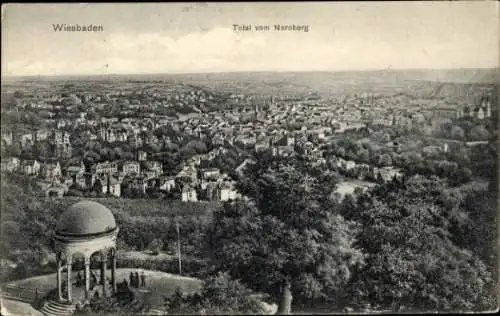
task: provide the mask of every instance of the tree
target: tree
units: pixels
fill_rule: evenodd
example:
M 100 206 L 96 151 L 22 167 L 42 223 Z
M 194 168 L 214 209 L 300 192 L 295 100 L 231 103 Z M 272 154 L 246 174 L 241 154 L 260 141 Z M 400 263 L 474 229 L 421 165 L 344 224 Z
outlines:
M 44 120 L 39 116 L 35 113 L 31 112 L 27 112 L 23 118 L 23 122 L 26 124 L 28 124 L 34 127 L 39 127 L 44 125 Z
M 157 255 L 162 250 L 164 245 L 161 239 L 156 238 L 149 244 L 148 248 L 153 252 L 153 254 Z
M 487 130 L 483 125 L 478 125 L 474 127 L 473 127 L 470 132 L 470 139 L 474 141 L 482 141 L 487 140 L 490 138 L 490 134 Z
M 346 156 L 346 152 L 344 148 L 342 147 L 336 147 L 335 152 L 334 150 L 335 155 L 342 157 L 345 157 Z
M 379 162 L 378 160 L 379 165 L 384 166 L 391 166 L 392 164 L 392 159 L 390 155 L 388 154 L 384 154 L 379 157 Z
M 410 308 L 432 310 L 461 310 L 478 311 L 490 309 L 494 303 L 493 278 L 486 265 L 469 251 L 457 244 L 453 234 L 454 231 L 462 231 L 466 228 L 467 216 L 459 206 L 463 198 L 456 190 L 447 188 L 443 181 L 435 179 L 425 179 L 414 177 L 404 183 L 389 183 L 379 187 L 370 194 L 359 198 L 355 211 L 350 213 L 365 227 L 358 236 L 359 245 L 368 255 L 365 266 L 355 273 L 356 277 L 352 281 L 350 290 L 345 293 L 349 297 L 356 297 L 358 301 L 374 303 L 393 310 Z
M 89 120 L 95 120 L 99 118 L 96 112 L 95 111 L 93 106 L 91 106 L 89 111 L 85 112 L 87 113 L 86 115 L 86 119 Z
M 242 189 L 251 199 L 225 204 L 222 210 L 215 212 L 213 226 L 209 232 L 210 247 L 212 251 L 212 257 L 220 271 L 228 271 L 231 277 L 240 279 L 251 288 L 260 291 L 266 291 L 279 301 L 279 313 L 290 313 L 294 293 L 304 294 L 302 286 L 305 281 L 315 290 L 305 291 L 315 298 L 336 297 L 341 289 L 350 277 L 350 268 L 363 262 L 361 253 L 353 247 L 355 226 L 336 213 L 329 202 L 326 192 L 331 193 L 333 186 L 325 191 L 326 184 L 315 181 L 306 180 L 305 167 L 299 160 L 291 163 L 278 162 L 268 168 L 262 163 L 257 164 L 257 174 Z M 312 299 L 302 296 L 298 299 Z
M 382 138 L 382 142 L 386 143 L 390 141 L 391 141 L 391 135 L 387 133 L 384 133 Z
M 370 159 L 370 155 L 368 149 L 363 149 L 358 152 L 358 161 L 362 162 L 363 163 L 369 163 Z
M 33 147 L 33 156 L 35 157 L 44 159 L 48 157 L 49 153 L 49 144 L 46 142 L 37 142 Z
M 16 90 L 13 94 L 14 98 L 19 99 L 23 98 L 24 94 L 24 93 L 18 90 Z
M 21 154 L 22 150 L 20 144 L 18 142 L 14 142 L 10 148 L 10 152 L 12 156 L 17 157 L 19 157 Z
M 465 136 L 465 133 L 463 129 L 459 126 L 454 125 L 451 127 L 451 131 L 450 134 L 452 139 L 463 140 Z
M 169 314 L 207 314 L 211 315 L 228 314 L 262 314 L 265 312 L 263 306 L 254 293 L 237 280 L 232 280 L 228 274 L 222 273 L 218 274 L 206 280 L 200 293 L 185 296 L 180 289 L 177 289 L 174 295 L 169 298 L 165 298 L 165 306 Z
M 149 143 L 144 146 L 145 151 L 151 154 L 159 153 L 161 148 L 159 144 L 155 143 Z
M 94 183 L 93 188 L 92 186 L 92 191 L 98 193 L 102 193 L 103 191 L 103 185 L 100 180 L 96 180 Z
M 476 254 L 486 263 L 495 269 L 495 263 L 497 260 L 498 251 L 497 242 L 497 225 L 496 221 L 497 213 L 497 206 L 495 192 L 490 191 L 478 188 L 474 188 L 471 192 L 466 193 L 463 203 L 463 208 L 467 213 L 469 219 L 466 225 L 457 230 L 456 234 L 456 243 L 462 246 Z

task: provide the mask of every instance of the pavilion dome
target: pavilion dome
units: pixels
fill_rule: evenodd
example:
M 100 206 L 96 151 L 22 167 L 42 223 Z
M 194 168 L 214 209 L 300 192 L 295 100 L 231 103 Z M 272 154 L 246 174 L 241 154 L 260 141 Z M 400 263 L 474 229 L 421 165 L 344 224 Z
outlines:
M 114 216 L 108 208 L 96 202 L 85 200 L 87 201 L 81 201 L 69 207 L 61 216 L 56 227 L 56 234 L 59 235 L 82 236 L 89 235 L 94 235 L 109 232 L 117 228 Z

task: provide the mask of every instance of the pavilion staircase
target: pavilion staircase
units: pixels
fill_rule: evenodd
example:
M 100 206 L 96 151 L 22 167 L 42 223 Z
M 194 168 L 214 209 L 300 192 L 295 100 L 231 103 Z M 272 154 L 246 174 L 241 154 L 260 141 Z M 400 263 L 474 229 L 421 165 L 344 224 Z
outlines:
M 76 308 L 74 304 L 63 303 L 55 301 L 56 300 L 53 300 L 46 302 L 43 306 L 41 310 L 42 313 L 47 316 L 69 316 L 74 314 L 75 308 Z

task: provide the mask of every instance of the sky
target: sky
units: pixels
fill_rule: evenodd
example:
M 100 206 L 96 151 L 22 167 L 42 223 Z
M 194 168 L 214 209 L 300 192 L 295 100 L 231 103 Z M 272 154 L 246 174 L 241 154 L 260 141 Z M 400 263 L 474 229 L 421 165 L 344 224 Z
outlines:
M 62 75 L 184 73 L 247 71 L 328 71 L 398 69 L 495 68 L 499 65 L 499 3 L 495 1 L 454 2 L 409 2 L 227 3 L 178 3 L 10 4 L 2 6 L 2 75 L 12 76 L 25 75 Z M 103 32 L 55 32 L 52 24 L 83 25 L 103 25 Z M 273 31 L 274 25 L 308 25 L 309 31 Z M 253 31 L 233 31 L 233 24 L 252 25 Z M 272 31 L 260 32 L 254 30 L 256 25 L 269 25 Z

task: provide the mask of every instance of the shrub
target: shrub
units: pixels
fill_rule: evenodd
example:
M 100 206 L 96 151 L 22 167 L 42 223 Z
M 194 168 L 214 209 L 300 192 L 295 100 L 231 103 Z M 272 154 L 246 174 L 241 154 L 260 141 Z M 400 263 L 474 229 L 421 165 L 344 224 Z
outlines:
M 203 287 L 201 294 L 196 294 L 184 296 L 180 290 L 178 289 L 173 297 L 165 299 L 165 306 L 169 314 L 198 314 L 202 313 L 211 314 L 263 314 L 264 310 L 259 300 L 253 295 L 252 291 L 247 288 L 237 280 L 232 280 L 227 273 L 220 273 L 207 279 Z

